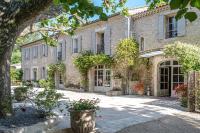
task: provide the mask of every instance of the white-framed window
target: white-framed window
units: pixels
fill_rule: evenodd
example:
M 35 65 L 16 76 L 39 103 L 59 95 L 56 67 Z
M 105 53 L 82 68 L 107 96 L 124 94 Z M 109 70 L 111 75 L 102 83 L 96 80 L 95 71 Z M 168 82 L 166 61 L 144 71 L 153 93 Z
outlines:
M 78 38 L 74 38 L 73 40 L 73 44 L 72 49 L 73 53 L 78 53 Z
M 177 19 L 176 21 L 175 16 L 166 16 L 166 38 L 172 38 L 177 36 Z
M 144 51 L 144 37 L 141 37 L 140 42 L 140 51 Z
M 110 87 L 111 85 L 111 69 L 108 67 L 103 65 L 99 65 L 95 67 L 95 86 L 101 86 Z

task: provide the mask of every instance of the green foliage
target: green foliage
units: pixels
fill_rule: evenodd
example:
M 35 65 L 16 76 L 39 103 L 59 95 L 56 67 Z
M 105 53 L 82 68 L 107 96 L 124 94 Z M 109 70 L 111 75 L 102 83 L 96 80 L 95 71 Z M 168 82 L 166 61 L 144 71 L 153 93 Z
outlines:
M 139 59 L 139 50 L 137 42 L 135 40 L 128 38 L 130 39 L 127 39 L 121 40 L 117 46 L 115 55 L 114 56 L 115 67 L 117 70 L 118 71 L 122 73 L 120 74 L 123 74 L 126 79 L 127 77 L 127 73 L 131 67 L 135 67 L 138 63 Z
M 41 80 L 39 81 L 39 85 L 44 88 L 44 90 L 38 93 L 35 99 L 35 103 L 39 111 L 44 115 L 52 115 L 51 111 L 54 109 L 57 104 L 58 100 L 60 99 L 62 95 L 59 93 L 57 93 L 55 85 L 54 76 L 55 72 L 65 73 L 65 65 L 63 63 L 59 63 L 57 64 L 52 64 L 48 66 L 48 76 L 47 80 Z
M 113 60 L 112 57 L 109 56 L 104 54 L 94 54 L 89 51 L 86 51 L 81 54 L 81 55 L 76 58 L 75 57 L 74 63 L 75 65 L 78 69 L 82 76 L 82 83 L 83 87 L 87 87 L 88 81 L 87 74 L 90 68 L 91 68 L 97 65 L 104 65 L 111 66 L 113 64 Z
M 14 50 L 11 57 L 11 64 L 14 64 L 21 63 L 21 50 L 20 52 L 19 48 L 14 48 Z
M 17 87 L 16 89 L 15 87 L 14 94 L 15 100 L 20 101 L 24 101 L 27 97 L 27 95 L 29 87 Z
M 22 69 L 17 69 L 11 68 L 10 72 L 11 80 L 17 80 L 22 81 L 23 72 Z
M 167 45 L 164 50 L 165 55 L 168 56 L 176 57 L 179 61 L 181 64 L 184 71 L 184 72 L 188 72 L 193 70 L 195 71 L 199 71 L 200 69 L 200 48 L 197 46 L 189 44 L 179 42 L 175 42 L 174 44 Z
M 176 19 L 180 19 L 180 18 L 184 17 L 190 21 L 191 22 L 197 19 L 197 14 L 195 12 L 191 12 L 189 8 L 187 7 L 193 7 L 199 10 L 200 10 L 200 1 L 198 0 L 146 0 L 146 2 L 150 4 L 151 9 L 152 9 L 161 3 L 169 3 L 170 7 L 172 10 L 177 9 L 178 9 L 177 16 L 176 14 Z
M 200 88 L 197 88 L 196 91 L 196 105 L 198 110 L 200 110 Z
M 98 99 L 91 100 L 87 99 L 81 99 L 78 101 L 74 101 L 70 107 L 69 108 L 70 110 L 75 111 L 90 110 L 98 110 L 99 108 L 100 107 L 96 105 L 101 101 Z
M 78 68 L 80 73 L 84 75 L 87 74 L 88 70 L 93 67 L 100 64 L 103 65 L 108 65 L 108 66 L 112 65 L 113 61 L 111 57 L 107 55 L 103 54 L 94 54 L 88 51 L 84 52 L 74 60 L 74 63 L 77 68 Z

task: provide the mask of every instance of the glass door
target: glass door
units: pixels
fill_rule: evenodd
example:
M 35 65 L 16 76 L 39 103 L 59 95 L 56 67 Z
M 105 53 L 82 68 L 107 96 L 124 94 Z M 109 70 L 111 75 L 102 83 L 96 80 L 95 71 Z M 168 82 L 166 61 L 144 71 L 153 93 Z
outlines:
M 160 96 L 169 96 L 170 95 L 169 92 L 170 87 L 169 86 L 169 77 L 170 79 L 169 72 L 169 67 L 160 67 Z

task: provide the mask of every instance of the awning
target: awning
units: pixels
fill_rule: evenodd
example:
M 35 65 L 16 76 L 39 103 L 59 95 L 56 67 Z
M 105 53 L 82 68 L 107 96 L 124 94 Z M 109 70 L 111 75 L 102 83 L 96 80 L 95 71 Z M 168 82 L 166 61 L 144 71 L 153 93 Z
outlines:
M 151 57 L 164 54 L 164 52 L 162 51 L 151 51 L 153 52 L 143 53 L 139 56 L 142 57 L 147 58 Z

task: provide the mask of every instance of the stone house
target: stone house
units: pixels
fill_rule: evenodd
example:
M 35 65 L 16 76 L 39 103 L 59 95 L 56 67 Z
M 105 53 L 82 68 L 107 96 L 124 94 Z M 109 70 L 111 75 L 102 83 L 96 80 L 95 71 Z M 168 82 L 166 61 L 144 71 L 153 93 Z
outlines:
M 130 16 L 126 17 L 119 14 L 111 15 L 107 21 L 96 20 L 77 29 L 74 36 L 69 36 L 61 35 L 59 38 L 59 45 L 56 47 L 51 47 L 44 44 L 43 40 L 40 40 L 26 44 L 22 46 L 22 68 L 24 72 L 24 80 L 39 80 L 47 77 L 47 66 L 50 64 L 55 63 L 61 60 L 66 65 L 65 79 L 61 74 L 57 73 L 55 77 L 57 87 L 62 88 L 69 86 L 80 86 L 80 74 L 73 64 L 74 58 L 78 56 L 80 52 L 88 50 L 97 54 L 102 52 L 111 56 L 114 54 L 117 43 L 122 39 L 126 38 L 133 37 L 138 41 L 139 45 L 141 58 L 148 58 L 151 65 L 150 70 L 143 72 L 140 80 L 144 81 L 148 80 L 148 81 L 145 87 L 151 89 L 151 95 L 158 96 L 175 96 L 174 87 L 178 84 L 184 83 L 186 76 L 181 71 L 181 65 L 176 59 L 168 58 L 164 58 L 162 48 L 169 43 L 173 43 L 174 41 L 178 41 L 195 44 L 198 44 L 200 40 L 199 37 L 200 30 L 199 30 L 199 19 L 192 23 L 188 22 L 183 18 L 177 21 L 175 19 L 176 10 L 172 11 L 170 10 L 168 5 L 164 5 L 150 11 L 145 7 L 130 10 Z M 113 72 L 111 68 L 101 65 L 99 65 L 89 71 L 88 75 L 89 79 L 89 91 L 100 92 L 106 92 L 113 89 Z M 195 11 L 199 14 L 199 12 Z

